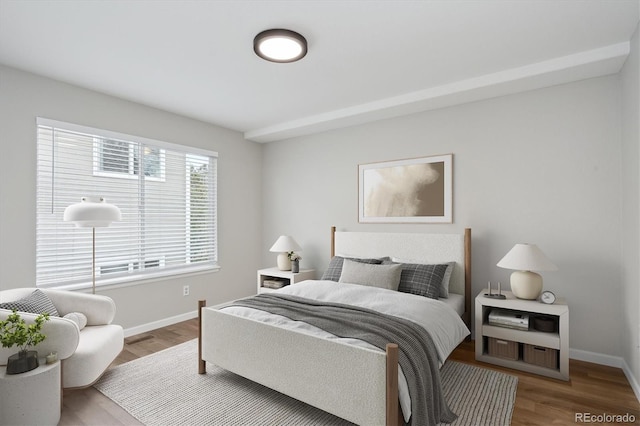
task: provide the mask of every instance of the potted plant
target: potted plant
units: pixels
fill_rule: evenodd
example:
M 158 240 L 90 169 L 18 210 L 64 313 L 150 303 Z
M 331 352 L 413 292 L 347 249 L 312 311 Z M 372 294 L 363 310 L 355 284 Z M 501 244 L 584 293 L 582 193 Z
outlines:
M 288 253 L 288 258 L 290 259 L 291 263 L 291 269 L 292 273 L 298 273 L 299 271 L 299 262 L 302 258 L 300 255 L 292 251 Z
M 26 323 L 14 309 L 6 320 L 0 321 L 0 342 L 3 347 L 10 348 L 17 345 L 21 350 L 16 354 L 12 355 L 8 358 L 6 374 L 16 374 L 26 372 L 37 368 L 39 364 L 37 351 L 27 351 L 28 347 L 36 345 L 44 340 L 46 336 L 40 332 L 43 324 L 49 320 L 49 313 L 44 313 L 37 316 L 34 323 L 30 324 Z

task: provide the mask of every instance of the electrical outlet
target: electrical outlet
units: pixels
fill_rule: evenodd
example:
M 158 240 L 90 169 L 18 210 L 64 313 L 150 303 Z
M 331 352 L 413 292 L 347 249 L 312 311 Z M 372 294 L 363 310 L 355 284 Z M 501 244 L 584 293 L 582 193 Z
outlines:
M 186 286 L 183 286 L 183 296 L 189 296 L 190 292 L 190 289 L 188 285 L 184 285 Z

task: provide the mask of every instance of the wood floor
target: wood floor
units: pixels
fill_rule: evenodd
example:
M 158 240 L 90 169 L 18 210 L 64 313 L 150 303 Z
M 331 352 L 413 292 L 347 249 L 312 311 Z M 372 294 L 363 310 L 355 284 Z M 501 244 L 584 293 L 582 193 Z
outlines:
M 474 361 L 474 342 L 464 342 L 454 352 L 449 359 L 502 371 L 519 377 L 515 406 L 512 421 L 513 426 L 536 425 L 576 425 L 576 413 L 589 413 L 594 416 L 603 414 L 616 415 L 628 414 L 635 417 L 635 422 L 625 424 L 640 424 L 640 405 L 623 373 L 620 369 L 572 360 L 570 362 L 570 381 L 566 382 L 481 363 Z M 65 391 L 60 425 L 139 425 L 139 423 L 118 406 L 95 389 L 91 388 Z M 111 366 L 114 366 L 162 350 L 197 337 L 198 331 L 198 321 L 194 319 L 126 339 L 124 350 Z M 620 424 L 622 423 L 595 423 L 592 418 L 590 424 Z
M 640 404 L 621 369 L 570 359 L 570 382 L 556 380 L 475 361 L 475 349 L 474 342 L 464 342 L 451 354 L 450 359 L 504 372 L 519 377 L 516 398 L 511 424 L 515 426 L 536 425 L 576 425 L 584 422 L 576 421 L 576 413 L 589 413 L 594 416 L 603 414 L 618 415 L 630 414 L 635 417 L 635 422 L 626 424 L 640 424 Z M 596 424 L 620 424 L 622 423 L 601 422 Z

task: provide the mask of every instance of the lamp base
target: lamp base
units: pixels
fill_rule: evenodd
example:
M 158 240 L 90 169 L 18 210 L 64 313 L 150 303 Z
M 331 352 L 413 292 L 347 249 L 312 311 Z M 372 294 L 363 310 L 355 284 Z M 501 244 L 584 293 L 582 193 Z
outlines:
M 288 256 L 289 255 L 285 252 L 286 253 L 280 253 L 277 257 L 277 266 L 279 270 L 283 271 L 287 271 L 291 270 L 291 261 Z
M 529 271 L 514 271 L 511 275 L 510 279 L 511 287 L 514 296 L 520 299 L 533 300 L 537 299 L 542 291 L 543 285 L 542 277 L 537 273 Z

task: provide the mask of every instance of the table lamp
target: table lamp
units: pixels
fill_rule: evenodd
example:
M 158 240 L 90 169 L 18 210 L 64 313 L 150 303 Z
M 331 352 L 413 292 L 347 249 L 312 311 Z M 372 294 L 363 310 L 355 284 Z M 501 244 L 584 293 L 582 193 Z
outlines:
M 552 271 L 558 269 L 544 254 L 535 244 L 516 244 L 497 264 L 498 267 L 515 270 L 511 275 L 510 280 L 512 292 L 518 298 L 532 300 L 537 299 L 541 292 L 543 287 L 543 281 L 541 276 L 537 273 L 532 271 Z
M 281 235 L 277 240 L 270 249 L 271 252 L 280 252 L 277 258 L 277 263 L 278 269 L 283 271 L 287 271 L 291 270 L 291 262 L 288 256 L 288 252 L 298 251 L 302 249 L 295 240 L 291 236 Z
M 67 221 L 75 223 L 76 227 L 86 228 L 91 227 L 93 231 L 92 250 L 92 289 L 94 295 L 95 293 L 95 227 L 108 227 L 112 222 L 121 220 L 121 211 L 117 206 L 107 203 L 104 197 L 82 197 L 80 203 L 72 204 L 65 209 L 63 219 Z

